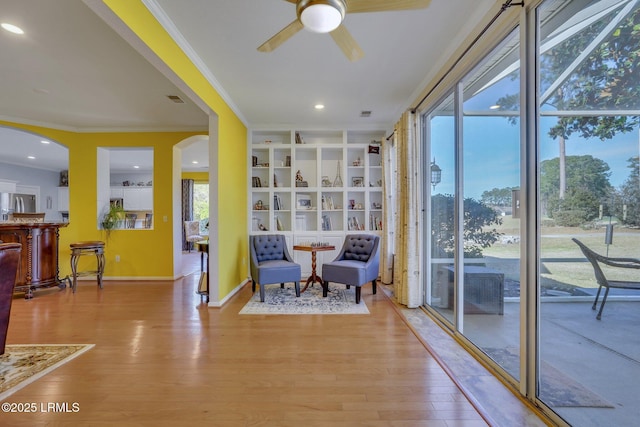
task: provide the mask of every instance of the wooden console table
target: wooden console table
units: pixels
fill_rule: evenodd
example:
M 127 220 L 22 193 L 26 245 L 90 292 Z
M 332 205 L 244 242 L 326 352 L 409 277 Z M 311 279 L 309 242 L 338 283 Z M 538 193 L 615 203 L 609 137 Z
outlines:
M 66 287 L 64 280 L 59 280 L 59 267 L 58 263 L 59 257 L 59 229 L 68 225 L 68 223 L 24 222 L 0 222 L 0 240 L 6 243 L 18 243 L 22 245 L 21 256 L 17 274 L 15 292 L 25 292 L 25 299 L 33 298 L 33 291 L 39 288 L 45 288 L 55 286 Z

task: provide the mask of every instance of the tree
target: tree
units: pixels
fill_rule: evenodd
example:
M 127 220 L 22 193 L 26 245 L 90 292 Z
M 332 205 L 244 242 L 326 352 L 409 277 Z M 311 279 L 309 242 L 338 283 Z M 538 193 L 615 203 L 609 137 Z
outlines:
M 613 212 L 624 224 L 635 226 L 640 226 L 640 157 L 628 158 L 628 166 L 631 170 L 629 177 L 622 185 L 618 194 L 618 202 L 614 204 Z
M 598 138 L 603 141 L 611 139 L 619 132 L 630 132 L 639 122 L 639 116 L 624 115 L 625 110 L 637 110 L 640 97 L 640 53 L 640 7 L 630 11 L 618 25 L 611 28 L 607 27 L 612 16 L 597 21 L 542 54 L 540 58 L 540 75 L 542 92 L 541 102 L 552 107 L 558 112 L 583 111 L 619 111 L 621 115 L 590 115 L 560 116 L 557 123 L 550 129 L 549 135 L 559 143 L 558 184 L 558 199 L 564 199 L 568 183 L 566 179 L 566 141 L 574 133 L 583 138 Z M 519 94 L 505 96 L 496 102 L 504 110 L 516 109 L 519 104 Z M 581 55 L 588 50 L 587 55 Z
M 483 203 L 472 198 L 465 198 L 463 203 L 464 209 L 464 256 L 470 258 L 482 258 L 482 249 L 490 246 L 497 241 L 501 233 L 494 228 L 488 228 L 494 225 L 500 225 L 502 220 L 495 210 Z M 439 194 L 432 196 L 432 227 L 431 231 L 432 235 L 434 252 L 432 255 L 436 257 L 453 257 L 455 245 L 454 236 L 454 195 L 445 195 Z
M 193 199 L 194 219 L 199 220 L 205 219 L 209 217 L 209 194 L 208 192 L 209 188 L 208 184 L 201 184 L 197 183 L 194 187 Z
M 498 206 L 507 206 L 511 205 L 512 199 L 512 191 L 516 188 L 507 187 L 505 188 L 494 188 L 489 191 L 484 191 L 481 196 L 481 202 L 489 205 Z
M 560 219 L 560 225 L 579 225 L 584 222 L 596 218 L 599 214 L 600 204 L 606 205 L 610 202 L 612 187 L 608 181 L 611 174 L 610 169 L 607 163 L 590 155 L 566 156 L 566 174 L 567 190 L 564 198 L 561 198 L 559 190 L 560 170 L 560 159 L 556 158 L 541 162 L 540 169 L 540 196 L 549 216 L 556 219 Z M 572 212 L 568 216 L 567 212 Z

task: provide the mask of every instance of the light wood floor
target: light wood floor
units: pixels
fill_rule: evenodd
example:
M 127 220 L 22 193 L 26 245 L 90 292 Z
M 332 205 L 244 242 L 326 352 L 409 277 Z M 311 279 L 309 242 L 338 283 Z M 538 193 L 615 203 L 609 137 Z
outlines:
M 32 300 L 14 298 L 8 337 L 8 344 L 33 343 L 94 343 L 94 348 L 7 398 L 4 402 L 78 402 L 80 410 L 76 413 L 0 413 L 0 426 L 52 425 L 57 426 L 117 425 L 122 426 L 386 426 L 473 427 L 486 425 L 478 413 L 412 333 L 382 291 L 373 296 L 368 285 L 362 293 L 371 315 L 250 316 L 237 314 L 252 294 L 249 284 L 221 309 L 206 307 L 195 293 L 197 274 L 174 282 L 106 282 L 102 291 L 92 282 L 80 281 L 77 293 L 56 288 L 37 292 Z

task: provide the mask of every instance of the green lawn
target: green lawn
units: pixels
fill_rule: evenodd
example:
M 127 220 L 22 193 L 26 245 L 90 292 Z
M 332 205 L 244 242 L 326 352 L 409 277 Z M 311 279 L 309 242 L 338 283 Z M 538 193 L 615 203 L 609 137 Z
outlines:
M 575 237 L 595 251 L 603 255 L 607 255 L 607 246 L 604 242 L 605 228 L 587 230 L 577 227 L 543 227 L 541 231 L 541 256 L 543 260 L 541 267 L 543 287 L 569 290 L 575 286 L 591 288 L 597 287 L 591 265 L 585 262 L 554 262 L 544 259 L 559 258 L 584 258 L 583 254 L 571 238 Z M 504 272 L 507 278 L 514 280 L 519 280 L 519 271 L 520 245 L 516 243 L 505 244 L 499 241 L 491 247 L 483 250 L 484 257 L 499 258 L 490 260 L 491 266 Z M 640 259 L 640 230 L 630 229 L 614 226 L 613 242 L 608 249 L 608 255 L 612 257 L 630 257 Z M 610 268 L 603 271 L 608 278 L 614 279 L 640 281 L 640 270 L 628 269 L 616 269 Z M 503 217 L 503 224 L 497 228 L 503 235 L 515 236 L 519 235 L 520 220 L 509 217 Z

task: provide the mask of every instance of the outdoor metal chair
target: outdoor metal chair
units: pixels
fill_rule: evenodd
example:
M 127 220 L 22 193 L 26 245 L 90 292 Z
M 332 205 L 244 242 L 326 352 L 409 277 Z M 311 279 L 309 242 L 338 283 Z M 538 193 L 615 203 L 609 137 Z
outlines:
M 600 263 L 613 267 L 629 269 L 640 269 L 640 260 L 632 258 L 620 258 L 606 257 L 595 252 L 590 249 L 576 238 L 571 239 L 578 245 L 589 262 L 592 264 L 596 280 L 599 286 L 592 308 L 592 310 L 596 310 L 597 305 L 600 293 L 604 286 L 605 290 L 602 302 L 596 318 L 600 320 L 608 295 L 610 288 L 616 288 L 631 289 L 640 290 L 640 282 L 630 281 L 610 280 L 606 278 L 600 266 Z

